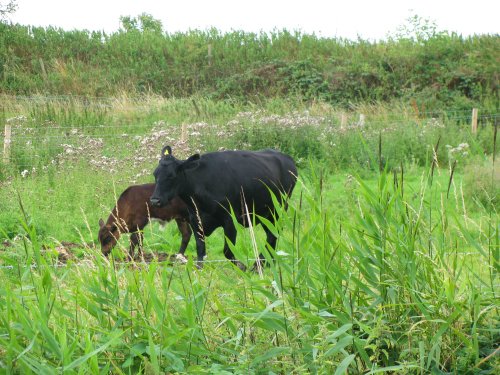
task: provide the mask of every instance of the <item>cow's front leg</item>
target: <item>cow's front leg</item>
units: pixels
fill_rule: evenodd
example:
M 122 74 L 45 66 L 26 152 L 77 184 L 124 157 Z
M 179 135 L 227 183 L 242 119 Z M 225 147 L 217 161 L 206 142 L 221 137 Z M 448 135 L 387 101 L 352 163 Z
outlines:
M 188 221 L 187 221 L 183 219 L 175 219 L 179 230 L 181 234 L 182 238 L 180 247 L 178 253 L 182 255 L 184 255 L 192 234 L 191 228 Z

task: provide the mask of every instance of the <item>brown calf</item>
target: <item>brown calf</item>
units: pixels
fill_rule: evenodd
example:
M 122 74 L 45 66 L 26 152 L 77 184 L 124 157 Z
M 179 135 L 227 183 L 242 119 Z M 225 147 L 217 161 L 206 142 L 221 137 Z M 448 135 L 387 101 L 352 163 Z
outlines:
M 167 222 L 174 219 L 182 236 L 181 244 L 178 252 L 183 255 L 185 251 L 191 236 L 191 229 L 189 225 L 188 218 L 189 217 L 187 207 L 183 201 L 179 198 L 175 198 L 167 205 L 161 208 L 151 206 L 150 202 L 150 198 L 155 188 L 155 183 L 130 186 L 121 194 L 106 223 L 101 218 L 99 221 L 100 231 L 99 229 L 98 237 L 101 247 L 102 253 L 107 256 L 116 244 L 122 233 L 131 233 L 129 253 L 130 258 L 134 258 L 134 249 L 138 245 L 140 254 L 142 251 L 142 245 L 143 237 L 142 230 L 148 224 L 151 219 L 157 219 L 163 222 Z

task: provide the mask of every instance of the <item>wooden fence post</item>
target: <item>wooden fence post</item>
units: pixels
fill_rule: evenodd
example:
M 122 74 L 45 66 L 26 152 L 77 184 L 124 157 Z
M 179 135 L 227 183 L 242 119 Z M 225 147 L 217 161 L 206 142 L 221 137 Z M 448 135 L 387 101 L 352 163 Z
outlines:
M 182 124 L 181 137 L 181 142 L 183 142 L 183 143 L 187 141 L 187 126 L 184 122 L 184 124 Z
M 42 76 L 45 82 L 47 79 L 47 74 L 44 63 L 42 58 L 40 56 L 39 61 L 42 73 Z
M 358 125 L 362 127 L 365 125 L 365 116 L 364 114 L 360 114 L 359 117 L 359 121 Z
M 478 119 L 478 110 L 477 108 L 473 108 L 472 113 L 471 130 L 472 134 L 476 134 L 477 133 Z
M 343 111 L 341 114 L 340 122 L 341 128 L 345 128 L 347 124 L 347 116 Z
M 412 99 L 411 102 L 411 106 L 413 107 L 415 114 L 418 120 L 420 117 L 420 112 L 418 106 L 418 105 L 415 99 Z
M 207 48 L 207 52 L 208 64 L 210 67 L 212 64 L 212 44 L 208 44 Z
M 3 162 L 5 165 L 9 163 L 10 159 L 10 154 L 11 134 L 11 125 L 9 124 L 5 124 L 4 137 L 3 159 Z

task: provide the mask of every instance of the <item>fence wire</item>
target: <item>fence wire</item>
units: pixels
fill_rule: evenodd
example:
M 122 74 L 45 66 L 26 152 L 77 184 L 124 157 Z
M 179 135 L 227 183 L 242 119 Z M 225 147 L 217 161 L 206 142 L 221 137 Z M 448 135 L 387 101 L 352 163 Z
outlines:
M 36 264 L 26 265 L 26 264 L 14 266 L 15 265 L 0 265 L 0 270 L 35 269 L 51 268 L 56 269 L 76 267 L 80 268 L 82 267 L 86 267 L 90 269 L 98 269 L 96 263 L 88 259 L 78 259 L 65 262 L 58 262 L 51 264 L 38 265 Z M 187 262 L 175 260 L 162 260 L 154 259 L 151 261 L 147 261 L 137 260 L 126 262 L 109 261 L 109 265 L 113 264 L 117 266 L 143 266 L 148 267 L 152 264 L 162 265 L 185 266 Z M 213 260 L 205 259 L 202 264 L 210 264 L 223 266 L 235 263 L 231 260 L 227 259 L 211 259 Z M 463 256 L 477 256 L 478 252 L 458 252 L 452 254 L 457 254 Z M 244 261 L 255 262 L 258 260 L 253 258 L 249 258 Z M 193 259 L 193 264 L 197 261 Z M 298 259 L 294 260 L 298 262 Z
M 146 108 L 152 107 L 152 103 L 167 103 L 172 100 L 156 95 L 103 97 L 82 95 L 10 95 L 4 94 L 0 96 L 5 106 L 11 105 L 15 106 L 16 102 L 26 103 L 34 105 L 59 104 L 71 104 L 89 107 L 95 106 L 100 107 L 116 108 L 118 106 L 127 104 L 140 105 Z M 439 114 L 447 114 L 468 113 L 472 112 L 468 109 L 440 110 L 416 110 L 412 108 L 415 114 L 425 117 L 432 117 Z M 186 98 L 185 102 L 191 102 L 198 99 Z
M 253 113 L 245 113 L 224 124 L 211 124 L 204 122 L 198 122 L 186 124 L 168 124 L 162 121 L 148 124 L 137 124 L 87 125 L 68 123 L 41 123 L 36 125 L 24 118 L 15 119 L 10 122 L 10 138 L 6 140 L 4 131 L 0 136 L 0 142 L 5 146 L 2 162 L 5 168 L 9 164 L 20 170 L 35 168 L 57 164 L 57 158 L 71 152 L 66 148 L 67 144 L 78 148 L 82 142 L 101 142 L 100 148 L 108 146 L 117 147 L 126 144 L 130 148 L 138 148 L 151 137 L 156 138 L 156 149 L 162 148 L 163 143 L 178 140 L 184 136 L 186 141 L 195 141 L 191 146 L 196 147 L 195 143 L 224 142 L 238 137 L 241 149 L 247 147 L 245 138 L 257 137 L 274 141 L 283 133 L 291 134 L 298 138 L 310 136 L 315 132 L 322 137 L 349 132 L 358 132 L 364 135 L 371 133 L 389 133 L 408 127 L 423 129 L 445 126 L 441 119 L 433 117 L 422 118 L 403 116 L 399 118 L 381 120 L 357 115 L 342 119 L 337 116 L 312 116 L 307 113 L 293 113 L 285 116 L 259 114 L 255 117 Z M 500 113 L 491 113 L 478 116 L 479 125 L 497 124 Z M 465 123 L 470 121 L 471 115 L 446 117 L 446 122 Z
M 76 260 L 65 263 L 59 262 L 52 264 L 36 265 L 38 264 L 24 265 L 19 265 L 15 266 L 11 265 L 0 265 L 0 269 L 9 270 L 22 269 L 55 268 L 53 269 L 62 268 L 69 268 L 75 266 L 79 267 L 82 266 L 86 266 L 93 269 L 97 268 L 96 264 L 90 260 Z M 128 266 L 132 265 L 149 266 L 153 261 L 135 260 L 131 262 L 108 262 L 120 266 Z M 215 264 L 224 265 L 233 263 L 233 261 L 228 259 L 218 259 L 208 260 L 203 260 L 203 264 Z M 165 264 L 172 265 L 177 265 L 181 266 L 187 262 L 172 260 L 164 260 L 162 261 L 154 259 L 154 264 L 165 265 Z M 257 259 L 245 259 L 249 262 L 255 262 Z M 194 259 L 193 262 L 197 262 Z

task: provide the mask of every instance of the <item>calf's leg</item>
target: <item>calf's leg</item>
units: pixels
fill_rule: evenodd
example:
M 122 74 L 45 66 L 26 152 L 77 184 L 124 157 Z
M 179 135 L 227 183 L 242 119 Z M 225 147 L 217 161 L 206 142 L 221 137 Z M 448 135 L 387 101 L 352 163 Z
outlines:
M 184 255 L 192 234 L 191 228 L 188 221 L 181 219 L 175 219 L 179 230 L 181 234 L 182 238 L 181 243 L 179 250 L 179 254 L 180 254 Z
M 142 231 L 138 230 L 140 231 L 134 232 L 132 233 L 130 237 L 129 260 L 133 260 L 134 258 L 134 250 L 137 245 L 138 248 L 138 253 L 140 257 L 142 255 L 142 251 L 143 237 Z

